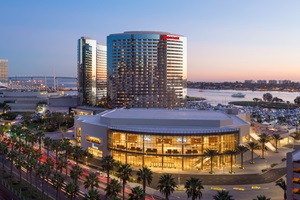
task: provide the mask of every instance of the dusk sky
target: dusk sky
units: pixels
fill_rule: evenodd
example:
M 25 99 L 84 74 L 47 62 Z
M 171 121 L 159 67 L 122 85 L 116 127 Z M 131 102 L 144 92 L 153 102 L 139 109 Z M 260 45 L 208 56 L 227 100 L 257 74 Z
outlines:
M 0 2 L 0 59 L 9 59 L 9 76 L 22 75 L 52 75 L 54 70 L 57 76 L 77 76 L 77 70 L 76 62 L 77 56 L 77 39 L 83 36 L 89 36 L 101 43 L 106 44 L 106 35 L 128 31 L 164 31 L 187 36 L 188 70 L 188 81 L 242 81 L 248 79 L 256 80 L 261 79 L 274 79 L 278 80 L 287 79 L 300 82 L 300 1 L 280 0 L 253 0 L 249 1 L 233 0 L 191 0 L 187 1 L 179 0 L 122 0 L 116 1 L 112 0 L 106 1 L 96 0 L 82 1 L 70 0 L 62 1 L 50 0 L 46 1 L 32 0 L 20 1 L 10 0 Z

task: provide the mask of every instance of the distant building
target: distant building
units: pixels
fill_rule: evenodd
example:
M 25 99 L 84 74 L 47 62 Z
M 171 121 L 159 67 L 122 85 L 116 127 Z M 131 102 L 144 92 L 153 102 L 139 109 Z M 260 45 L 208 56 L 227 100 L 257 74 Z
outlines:
M 269 84 L 277 84 L 277 80 L 269 80 Z
M 187 79 L 186 39 L 184 36 L 163 32 L 141 31 L 134 31 L 108 35 L 107 39 L 108 61 L 108 97 L 114 107 L 121 107 L 125 106 L 145 108 L 167 108 L 171 107 L 182 106 L 187 94 L 187 87 L 186 83 Z
M 77 62 L 78 72 L 78 93 L 80 101 L 80 104 L 85 105 L 89 105 L 93 106 L 98 104 L 102 98 L 106 97 L 107 89 L 106 85 L 107 79 L 106 80 L 107 75 L 106 54 L 106 45 L 97 44 L 96 40 L 86 37 L 81 37 L 78 41 L 78 58 Z
M 5 83 L 3 84 L 8 84 L 8 60 L 0 60 L 0 82 Z
M 249 84 L 257 83 L 253 80 L 245 80 L 244 83 Z
M 292 81 L 290 80 L 283 80 L 282 79 L 281 84 L 291 84 Z
M 257 80 L 257 83 L 260 84 L 267 84 L 267 81 L 265 80 Z

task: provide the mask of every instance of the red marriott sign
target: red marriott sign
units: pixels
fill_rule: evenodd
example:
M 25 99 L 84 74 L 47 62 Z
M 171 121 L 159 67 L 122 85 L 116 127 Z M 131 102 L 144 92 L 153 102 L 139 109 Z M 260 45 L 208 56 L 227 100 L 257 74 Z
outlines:
M 163 35 L 162 38 L 162 40 L 179 40 L 179 36 L 165 35 Z

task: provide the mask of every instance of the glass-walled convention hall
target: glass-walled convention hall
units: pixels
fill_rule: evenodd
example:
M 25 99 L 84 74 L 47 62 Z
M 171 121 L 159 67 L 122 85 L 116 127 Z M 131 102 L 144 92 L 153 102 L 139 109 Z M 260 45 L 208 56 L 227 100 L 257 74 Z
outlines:
M 182 133 L 148 133 L 136 131 L 127 131 L 110 129 L 108 133 L 108 146 L 114 159 L 123 163 L 127 163 L 133 166 L 139 167 L 144 166 L 156 168 L 165 168 L 185 170 L 196 169 L 200 170 L 210 168 L 210 158 L 203 153 L 208 149 L 218 150 L 218 155 L 213 157 L 213 167 L 220 167 L 224 165 L 230 165 L 230 156 L 223 153 L 226 151 L 235 149 L 239 142 L 239 128 L 227 128 L 229 129 L 203 130 L 196 133 L 194 132 L 189 133 L 182 131 Z

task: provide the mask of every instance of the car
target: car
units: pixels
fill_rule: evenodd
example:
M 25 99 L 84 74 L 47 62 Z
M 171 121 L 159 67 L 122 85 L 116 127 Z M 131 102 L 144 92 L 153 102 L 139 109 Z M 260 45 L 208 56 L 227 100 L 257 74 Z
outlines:
M 73 164 L 69 159 L 67 162 L 68 165 L 73 165 Z
M 97 174 L 95 175 L 102 176 L 103 173 L 99 171 L 94 172 Z

